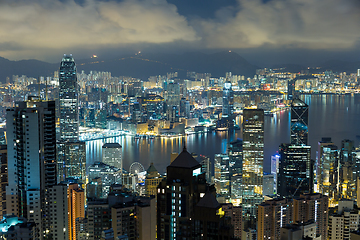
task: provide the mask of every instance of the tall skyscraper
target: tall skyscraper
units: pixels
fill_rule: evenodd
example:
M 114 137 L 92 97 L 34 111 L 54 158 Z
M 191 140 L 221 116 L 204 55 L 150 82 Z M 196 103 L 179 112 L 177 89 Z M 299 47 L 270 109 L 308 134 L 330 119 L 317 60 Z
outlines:
M 337 146 L 333 145 L 327 145 L 322 148 L 322 153 L 320 157 L 320 163 L 319 172 L 317 186 L 318 184 L 318 192 L 329 197 L 329 207 L 335 207 L 339 199 L 340 192 L 339 189 L 340 188 L 339 183 L 339 173 L 340 161 L 339 159 L 340 155 Z
M 227 117 L 232 115 L 233 113 L 233 106 L 234 102 L 233 97 L 233 93 L 232 86 L 230 81 L 226 81 L 224 84 L 223 93 L 223 100 L 222 115 L 223 117 Z
M 218 197 L 218 201 L 224 203 L 228 200 L 230 199 L 230 177 L 229 160 L 229 156 L 225 154 L 215 154 L 214 163 L 214 181 L 216 190 Z
M 79 94 L 78 96 L 79 88 L 76 73 L 76 67 L 74 59 L 71 54 L 70 56 L 64 55 L 61 62 L 60 66 L 59 77 L 59 92 L 60 114 L 60 140 L 79 141 Z
M 291 124 L 290 128 L 291 136 L 291 144 L 298 145 L 308 145 L 308 105 L 304 102 L 298 98 L 294 98 L 291 104 Z
M 356 200 L 356 188 L 357 178 L 357 174 L 359 170 L 360 166 L 357 166 L 354 151 L 354 141 L 346 139 L 341 141 L 340 160 L 340 174 L 339 172 L 340 180 L 340 189 L 342 198 L 351 199 Z
M 287 96 L 287 100 L 292 100 L 294 99 L 295 91 L 295 84 L 296 80 L 292 79 L 290 80 L 288 80 L 288 85 Z
M 264 110 L 260 109 L 244 109 L 243 114 L 243 163 L 242 186 L 242 197 L 243 211 L 251 216 L 256 216 L 256 205 L 261 203 L 263 199 L 263 171 L 264 149 Z
M 68 205 L 67 203 L 68 209 L 67 208 L 68 216 L 68 227 L 67 225 L 68 231 L 69 239 L 75 240 L 77 239 L 76 230 L 76 219 L 79 218 L 84 218 L 85 216 L 85 199 L 84 190 L 81 189 L 78 184 L 74 183 L 67 185 L 67 197 Z
M 277 189 L 277 193 L 281 196 L 285 197 L 292 196 L 298 196 L 304 193 L 313 193 L 313 165 L 311 161 L 311 146 L 302 146 L 287 144 L 281 144 L 279 148 L 280 161 L 279 166 L 279 172 L 277 178 L 277 182 L 278 186 Z
M 42 236 L 46 219 L 43 215 L 45 210 L 46 200 L 45 191 L 56 184 L 56 141 L 55 118 L 55 101 L 42 101 L 34 97 L 30 97 L 28 101 L 22 102 L 16 102 L 15 107 L 8 109 L 6 118 L 7 122 L 8 154 L 8 176 L 9 184 L 6 189 L 7 207 L 7 214 L 14 214 L 20 217 L 24 217 L 31 221 L 35 222 L 38 233 Z
M 243 141 L 242 139 L 238 139 L 230 143 L 228 150 L 229 159 L 230 181 L 230 190 L 231 202 L 235 205 L 239 205 L 241 201 L 242 194 L 241 191 L 242 175 L 243 161 Z
M 7 146 L 5 145 L 0 145 L 0 192 L 0 216 L 2 220 L 5 215 L 6 215 L 6 188 L 8 184 L 8 168 L 7 164 L 8 160 L 7 153 Z

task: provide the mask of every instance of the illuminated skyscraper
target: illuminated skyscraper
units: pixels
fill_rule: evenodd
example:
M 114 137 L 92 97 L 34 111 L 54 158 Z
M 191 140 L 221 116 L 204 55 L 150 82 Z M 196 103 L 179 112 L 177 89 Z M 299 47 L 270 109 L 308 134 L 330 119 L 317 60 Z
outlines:
M 55 114 L 55 101 L 42 101 L 37 98 L 33 97 L 24 102 L 16 102 L 14 108 L 7 109 L 7 114 L 6 118 L 7 122 L 8 158 L 8 185 L 6 188 L 7 210 L 7 214 L 13 214 L 20 217 L 24 217 L 31 221 L 35 222 L 37 230 L 42 238 L 46 219 L 43 215 L 46 208 L 46 200 L 45 191 L 56 184 L 56 147 Z
M 233 95 L 233 91 L 231 86 L 231 82 L 227 81 L 224 83 L 223 94 L 223 102 L 222 113 L 223 117 L 231 116 L 233 113 L 233 102 L 234 104 Z
M 113 166 L 121 170 L 122 170 L 123 165 L 122 164 L 122 146 L 118 143 L 105 143 L 102 147 L 102 162 L 111 166 Z
M 256 205 L 261 203 L 263 199 L 263 175 L 264 141 L 264 110 L 260 109 L 244 109 L 243 114 L 243 156 L 242 195 L 242 199 L 243 209 L 246 214 L 250 214 L 250 216 L 256 216 Z
M 69 239 L 75 240 L 77 239 L 76 230 L 76 219 L 79 218 L 84 218 L 85 216 L 85 201 L 84 190 L 80 189 L 78 184 L 74 183 L 68 185 L 67 188 L 68 210 L 68 229 Z
M 295 91 L 295 84 L 296 80 L 290 79 L 292 80 L 288 80 L 288 87 L 287 94 L 288 100 L 292 100 L 294 99 Z
M 308 105 L 304 102 L 298 98 L 297 98 L 292 101 L 291 106 L 291 124 L 290 128 L 291 134 L 291 144 L 298 145 L 308 145 Z
M 339 198 L 339 171 L 340 163 L 339 159 L 340 155 L 337 146 L 333 145 L 327 145 L 322 148 L 322 153 L 320 157 L 320 173 L 318 179 L 319 192 L 329 197 L 329 203 L 330 207 L 335 207 Z
M 231 202 L 235 205 L 236 205 L 240 204 L 242 192 L 241 194 L 242 173 L 243 163 L 243 143 L 242 139 L 238 139 L 235 141 L 230 143 L 228 150 L 229 159 L 230 179 L 230 188 Z
M 218 201 L 221 202 L 225 203 L 226 201 L 224 200 L 229 200 L 230 198 L 230 177 L 229 160 L 229 156 L 225 154 L 215 154 L 214 165 L 214 181 L 216 190 L 218 197 Z
M 70 56 L 64 55 L 61 62 L 59 74 L 59 91 L 60 113 L 60 139 L 62 140 L 77 141 L 79 138 L 79 98 L 78 93 L 79 89 L 77 81 L 75 62 L 71 54 Z
M 281 196 L 285 197 L 292 196 L 299 196 L 300 194 L 309 193 L 313 193 L 313 165 L 311 161 L 311 146 L 300 146 L 288 144 L 282 144 L 279 148 L 280 161 L 279 166 L 279 172 L 277 178 L 277 193 Z

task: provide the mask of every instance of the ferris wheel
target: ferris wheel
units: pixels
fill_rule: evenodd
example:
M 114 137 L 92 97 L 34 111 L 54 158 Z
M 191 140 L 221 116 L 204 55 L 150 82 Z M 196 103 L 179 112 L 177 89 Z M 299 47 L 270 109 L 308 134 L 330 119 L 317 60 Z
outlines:
M 144 172 L 145 170 L 145 169 L 142 164 L 138 162 L 135 162 L 131 164 L 130 167 L 129 171 L 131 174 L 138 175 L 140 173 Z

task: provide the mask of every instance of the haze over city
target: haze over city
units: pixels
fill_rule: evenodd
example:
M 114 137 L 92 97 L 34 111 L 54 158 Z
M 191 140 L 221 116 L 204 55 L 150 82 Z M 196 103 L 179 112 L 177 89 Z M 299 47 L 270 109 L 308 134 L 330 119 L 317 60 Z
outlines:
M 123 1 L 69 0 L 44 0 L 26 1 L 20 0 L 8 1 L 0 1 L 0 56 L 13 60 L 34 59 L 52 62 L 59 62 L 58 56 L 64 53 L 73 53 L 77 59 L 88 58 L 94 54 L 104 58 L 117 56 L 125 53 L 148 52 L 186 52 L 193 51 L 214 52 L 222 50 L 231 50 L 239 53 L 252 63 L 263 67 L 278 63 L 320 64 L 325 61 L 336 59 L 351 61 L 359 61 L 360 17 L 360 3 L 355 0 L 338 1 L 334 0 L 305 1 L 261 0 L 250 1 L 242 0 L 205 1 L 177 0 L 127 0 Z

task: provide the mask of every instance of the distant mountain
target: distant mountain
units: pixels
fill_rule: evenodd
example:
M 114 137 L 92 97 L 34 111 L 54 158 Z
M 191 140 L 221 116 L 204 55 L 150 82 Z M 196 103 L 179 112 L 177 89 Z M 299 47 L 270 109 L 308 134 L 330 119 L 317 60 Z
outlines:
M 32 60 L 34 59 L 29 60 L 11 61 L 7 59 L 0 57 L 0 82 L 6 82 L 6 77 L 10 77 L 11 80 L 12 75 L 25 75 L 29 77 L 33 77 L 37 78 L 40 76 L 52 76 L 54 71 L 58 68 L 59 64 L 52 64 L 37 60 Z
M 169 72 L 173 72 L 177 71 L 181 77 L 185 78 L 187 70 L 200 73 L 210 73 L 215 77 L 225 76 L 225 72 L 231 72 L 237 75 L 253 76 L 257 67 L 251 64 L 237 54 L 232 52 L 221 52 L 213 54 L 207 54 L 195 52 L 180 54 L 165 54 L 161 53 L 132 55 L 128 55 L 113 59 L 92 58 L 90 59 L 75 59 L 76 61 L 78 72 L 83 70 L 87 73 L 90 71 L 108 71 L 112 73 L 112 76 L 130 76 L 145 80 L 150 76 L 163 75 Z M 0 81 L 5 82 L 7 77 L 12 77 L 12 75 L 25 75 L 29 77 L 52 76 L 54 71 L 59 70 L 59 63 L 55 64 L 48 63 L 36 60 L 31 60 L 11 61 L 4 58 L 0 58 Z

